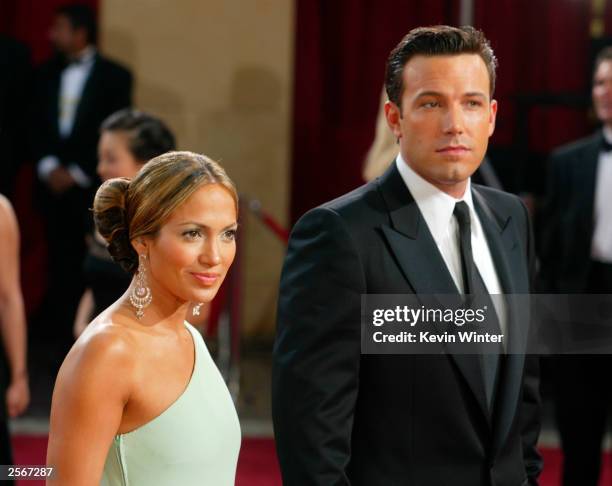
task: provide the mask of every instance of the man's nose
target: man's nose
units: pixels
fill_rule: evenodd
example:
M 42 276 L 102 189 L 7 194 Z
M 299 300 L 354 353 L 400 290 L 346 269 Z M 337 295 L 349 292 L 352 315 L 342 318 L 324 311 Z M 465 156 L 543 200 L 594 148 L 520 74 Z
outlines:
M 443 128 L 445 133 L 452 134 L 458 134 L 463 133 L 464 129 L 464 114 L 461 106 L 450 105 L 447 110 L 444 116 L 443 121 Z

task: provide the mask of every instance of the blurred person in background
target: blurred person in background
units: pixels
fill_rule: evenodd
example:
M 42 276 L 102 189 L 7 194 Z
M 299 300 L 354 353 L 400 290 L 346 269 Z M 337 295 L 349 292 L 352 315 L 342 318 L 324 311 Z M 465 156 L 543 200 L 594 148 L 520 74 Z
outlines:
M 166 125 L 159 119 L 149 114 L 131 109 L 125 109 L 112 114 L 102 123 L 100 140 L 98 146 L 98 161 L 97 172 L 102 182 L 117 177 L 132 179 L 147 161 L 164 153 L 175 149 L 175 137 Z M 87 288 L 81 298 L 74 323 L 74 334 L 76 338 L 82 333 L 89 321 L 118 299 L 128 287 L 132 277 L 113 261 L 106 248 L 107 244 L 97 231 L 93 231 L 88 240 L 89 249 L 84 262 L 84 271 Z
M 108 243 L 111 255 L 134 279 L 123 296 L 93 320 L 72 347 L 60 369 L 53 393 L 47 463 L 54 468 L 54 477 L 48 485 L 138 485 L 229 486 L 234 484 L 240 441 L 240 425 L 230 394 L 199 333 L 186 320 L 191 305 L 211 301 L 217 293 L 235 257 L 238 208 L 238 196 L 234 185 L 222 168 L 207 157 L 189 152 L 169 152 L 148 161 L 131 182 L 120 178 L 107 180 L 97 192 L 94 203 L 94 217 L 97 229 Z
M 60 339 L 60 346 L 69 346 L 72 341 L 72 325 L 78 303 L 84 288 L 82 265 L 86 250 L 85 237 L 91 228 L 89 211 L 98 182 L 96 171 L 99 128 L 103 120 L 115 111 L 131 106 L 132 77 L 128 70 L 102 56 L 96 49 L 97 26 L 94 13 L 88 6 L 73 4 L 58 8 L 49 36 L 57 55 L 40 67 L 35 77 L 35 93 L 32 125 L 33 129 L 32 140 L 39 182 L 38 201 L 46 226 L 49 266 L 46 298 L 39 317 L 54 336 Z
M 28 405 L 30 399 L 26 358 L 26 325 L 24 308 L 20 285 L 19 256 L 20 239 L 17 221 L 11 205 L 5 197 L 0 194 L 0 329 L 3 348 L 0 354 L 0 388 L 2 395 L 0 402 L 0 464 L 9 465 L 13 463 L 12 458 L 9 433 L 7 425 L 7 419 L 16 417 L 22 413 Z
M 15 179 L 20 166 L 28 158 L 27 147 L 27 116 L 28 110 L 23 108 L 28 105 L 28 97 L 31 87 L 31 70 L 29 49 L 26 45 L 14 39 L 0 34 L 0 152 L 2 156 L 0 164 L 0 193 L 5 194 L 10 200 L 13 196 Z
M 592 97 L 595 114 L 604 127 L 591 136 L 561 147 L 554 151 L 550 158 L 548 187 L 542 220 L 544 225 L 540 249 L 540 279 L 543 290 L 553 293 L 580 293 L 589 294 L 612 293 L 612 46 L 601 51 L 595 59 L 592 90 Z M 600 475 L 602 443 L 612 400 L 612 389 L 608 384 L 612 370 L 612 360 L 610 356 L 565 355 L 558 358 L 554 370 L 556 415 L 564 457 L 563 466 L 563 486 L 596 486 Z M 577 315 L 582 314 L 582 309 L 576 309 Z

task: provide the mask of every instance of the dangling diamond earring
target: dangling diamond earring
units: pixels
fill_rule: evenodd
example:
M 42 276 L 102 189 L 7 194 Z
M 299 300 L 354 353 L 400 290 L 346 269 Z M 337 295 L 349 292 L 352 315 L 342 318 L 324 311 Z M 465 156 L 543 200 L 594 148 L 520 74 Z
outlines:
M 192 312 L 194 316 L 199 316 L 200 314 L 200 309 L 203 304 L 204 303 L 198 303 L 193 306 Z
M 144 316 L 144 308 L 150 305 L 152 298 L 151 290 L 147 284 L 145 263 L 146 261 L 146 255 L 139 255 L 139 265 L 135 279 L 135 284 L 130 293 L 129 298 L 130 302 L 136 309 L 136 315 L 139 320 Z

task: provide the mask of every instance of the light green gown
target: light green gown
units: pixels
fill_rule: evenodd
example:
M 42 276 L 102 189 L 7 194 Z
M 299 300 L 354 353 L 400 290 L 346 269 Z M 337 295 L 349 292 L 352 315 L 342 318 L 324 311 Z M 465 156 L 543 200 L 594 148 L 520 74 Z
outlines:
M 234 486 L 236 467 L 241 439 L 240 426 L 233 402 L 223 379 L 211 357 L 199 332 L 189 324 L 185 323 L 193 338 L 195 347 L 195 364 L 191 379 L 181 396 L 167 409 L 151 421 L 131 432 L 115 436 L 105 463 L 101 486 Z

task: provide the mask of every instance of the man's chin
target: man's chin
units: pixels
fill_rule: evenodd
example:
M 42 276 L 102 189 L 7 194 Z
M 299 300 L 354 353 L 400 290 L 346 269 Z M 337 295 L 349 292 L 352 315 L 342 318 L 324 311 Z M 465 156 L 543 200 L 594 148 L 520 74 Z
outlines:
M 437 179 L 443 184 L 448 185 L 455 185 L 465 183 L 473 174 L 476 171 L 477 167 L 472 169 L 472 167 L 464 164 L 456 164 L 443 174 L 438 174 L 441 176 Z

